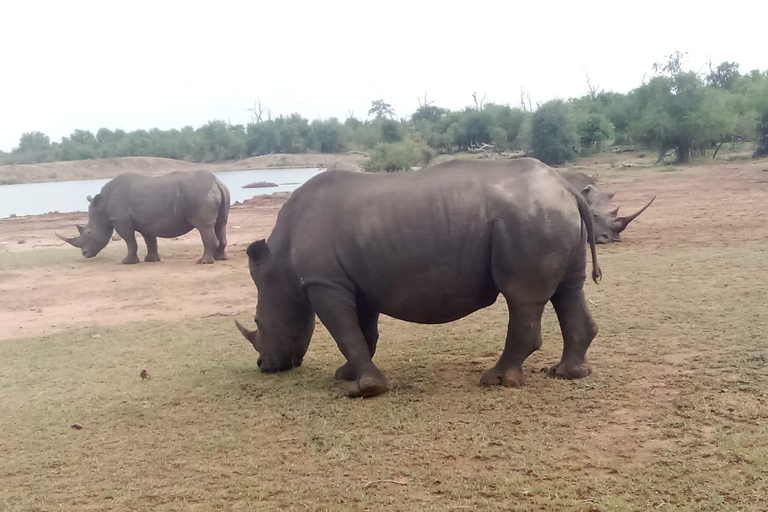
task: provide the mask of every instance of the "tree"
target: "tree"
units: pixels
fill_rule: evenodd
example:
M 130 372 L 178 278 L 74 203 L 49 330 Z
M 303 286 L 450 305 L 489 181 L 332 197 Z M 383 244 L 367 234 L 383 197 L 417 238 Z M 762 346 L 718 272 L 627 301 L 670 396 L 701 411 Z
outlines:
M 376 119 L 389 118 L 394 118 L 395 113 L 390 104 L 386 103 L 383 99 L 379 99 L 372 101 L 371 106 L 368 113 L 370 115 L 374 115 Z
M 658 75 L 634 91 L 633 95 L 638 109 L 636 119 L 631 123 L 630 131 L 635 139 L 657 149 L 660 160 L 670 149 L 674 150 L 678 162 L 687 162 L 692 155 L 704 153 L 707 147 L 734 138 L 738 124 L 735 113 L 729 104 L 729 91 L 724 88 L 708 87 L 697 73 L 682 70 L 682 53 L 676 52 L 669 56 L 667 63 L 653 65 Z
M 608 119 L 603 114 L 597 113 L 590 113 L 580 118 L 577 124 L 577 129 L 579 140 L 583 149 L 588 152 L 601 150 L 603 142 L 613 137 L 614 131 L 614 127 Z
M 535 111 L 532 117 L 531 140 L 533 152 L 535 157 L 550 165 L 561 165 L 574 157 L 577 135 L 569 105 L 560 100 L 553 100 L 544 104 Z
M 322 153 L 337 153 L 343 151 L 342 130 L 342 126 L 336 118 L 332 118 L 327 121 L 314 120 L 311 125 L 312 134 L 315 144 L 315 148 Z
M 709 66 L 710 72 L 707 76 L 706 79 L 707 84 L 714 87 L 724 89 L 731 90 L 740 77 L 739 66 L 736 62 L 722 62 L 713 70 L 710 62 Z
M 48 136 L 38 131 L 34 131 L 25 133 L 21 136 L 17 150 L 21 152 L 42 152 L 48 150 L 50 147 L 50 140 Z

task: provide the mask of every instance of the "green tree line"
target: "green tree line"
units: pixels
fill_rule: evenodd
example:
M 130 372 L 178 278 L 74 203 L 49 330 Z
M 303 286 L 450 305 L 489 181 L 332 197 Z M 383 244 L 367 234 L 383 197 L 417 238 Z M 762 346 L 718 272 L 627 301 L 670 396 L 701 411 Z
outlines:
M 535 107 L 522 101 L 520 107 L 482 102 L 473 94 L 474 105 L 455 111 L 442 108 L 424 99 L 416 110 L 406 117 L 397 118 L 392 106 L 380 98 L 372 102 L 368 119 L 361 120 L 351 116 L 342 122 L 335 118 L 311 121 L 298 114 L 262 119 L 261 111 L 247 126 L 214 120 L 198 128 L 136 130 L 132 131 L 100 129 L 95 134 L 87 130 L 77 130 L 57 143 L 41 132 L 23 133 L 17 147 L 8 153 L 0 152 L 0 164 L 30 163 L 129 156 L 156 156 L 199 162 L 213 162 L 274 153 L 335 153 L 353 150 L 368 151 L 372 158 L 370 169 L 390 171 L 427 163 L 436 154 L 470 151 L 482 147 L 497 151 L 525 151 L 553 165 L 563 164 L 577 155 L 598 152 L 610 144 L 642 146 L 657 151 L 660 157 L 672 152 L 680 163 L 716 150 L 726 142 L 754 142 L 756 156 L 768 155 L 768 71 L 755 70 L 741 74 L 738 63 L 724 62 L 701 74 L 685 69 L 683 53 L 675 52 L 653 68 L 654 75 L 627 94 L 600 90 L 589 85 L 589 94 L 567 100 L 553 100 Z

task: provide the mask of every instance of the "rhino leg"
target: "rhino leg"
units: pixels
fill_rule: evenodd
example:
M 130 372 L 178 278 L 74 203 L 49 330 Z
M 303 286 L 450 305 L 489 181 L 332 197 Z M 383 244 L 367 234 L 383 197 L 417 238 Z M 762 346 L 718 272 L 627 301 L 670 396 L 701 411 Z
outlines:
M 127 246 L 127 255 L 122 262 L 124 264 L 135 264 L 140 262 L 138 255 L 138 245 L 136 239 L 134 230 L 131 228 L 115 226 L 116 230 Z
M 540 302 L 528 303 L 517 302 L 507 298 L 509 313 L 509 320 L 505 346 L 502 354 L 497 364 L 485 372 L 480 381 L 480 385 L 487 386 L 499 385 L 511 387 L 518 387 L 524 384 L 522 365 L 529 355 L 541 347 L 542 342 L 541 331 L 541 318 L 545 304 Z
M 362 332 L 365 338 L 371 358 L 374 356 L 379 336 L 378 327 L 378 322 L 379 314 L 369 309 L 362 304 L 358 304 L 358 321 Z M 351 381 L 356 381 L 356 373 L 351 363 L 347 362 L 336 370 L 335 376 L 336 380 Z
M 309 286 L 308 293 L 311 304 L 318 317 L 329 331 L 354 371 L 355 375 L 348 391 L 349 397 L 372 397 L 386 392 L 388 388 L 386 377 L 372 362 L 370 349 L 358 319 L 357 310 L 354 293 L 343 287 L 327 286 Z
M 558 378 L 571 379 L 584 378 L 592 372 L 586 361 L 586 353 L 591 343 L 598 331 L 597 327 L 587 307 L 582 286 L 575 287 L 558 290 L 551 300 L 560 323 L 564 344 L 563 352 L 561 360 L 557 365 L 549 369 L 549 376 Z
M 214 255 L 217 249 L 218 243 L 214 228 L 213 226 L 198 227 L 204 247 L 204 255 L 196 262 L 199 264 L 210 264 L 214 263 Z
M 147 254 L 144 260 L 146 262 L 157 262 L 161 261 L 158 249 L 157 237 L 141 233 L 144 239 L 147 247 Z
M 214 260 L 227 260 L 227 256 L 225 250 L 227 245 L 226 228 L 226 223 L 217 222 L 214 229 L 216 237 L 218 241 L 218 245 L 214 255 Z

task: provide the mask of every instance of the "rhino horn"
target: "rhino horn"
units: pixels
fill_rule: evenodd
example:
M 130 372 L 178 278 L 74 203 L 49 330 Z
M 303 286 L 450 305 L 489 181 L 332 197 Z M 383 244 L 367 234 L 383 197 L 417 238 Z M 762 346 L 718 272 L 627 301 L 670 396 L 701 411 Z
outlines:
M 76 227 L 80 235 L 82 235 L 85 229 L 85 228 L 83 225 L 77 224 Z
M 616 193 L 615 190 L 614 192 L 606 193 L 607 198 L 610 200 L 612 200 Z
M 80 237 L 67 238 L 57 233 L 55 233 L 57 237 L 75 247 L 81 248 L 81 244 L 79 238 Z
M 617 206 L 616 208 L 608 212 L 608 215 L 614 217 L 616 217 L 618 214 L 619 208 L 621 207 Z
M 654 197 L 643 207 L 633 214 L 625 217 L 621 217 L 617 218 L 614 222 L 614 232 L 620 233 L 625 230 L 627 226 L 650 206 L 655 200 L 656 196 L 652 196 Z
M 260 353 L 260 349 L 257 342 L 256 330 L 251 331 L 246 328 L 235 319 L 235 323 L 238 329 L 241 333 L 253 346 L 256 351 Z

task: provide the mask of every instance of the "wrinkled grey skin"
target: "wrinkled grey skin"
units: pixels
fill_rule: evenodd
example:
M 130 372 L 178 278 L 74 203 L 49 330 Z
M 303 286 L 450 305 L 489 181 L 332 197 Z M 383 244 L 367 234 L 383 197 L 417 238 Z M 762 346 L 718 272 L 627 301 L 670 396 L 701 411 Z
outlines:
M 579 171 L 559 170 L 560 175 L 580 192 L 587 201 L 592 212 L 593 224 L 595 232 L 595 240 L 598 245 L 622 241 L 620 235 L 628 225 L 649 207 L 655 199 L 656 195 L 643 207 L 633 214 L 625 217 L 618 217 L 619 207 L 613 208 L 610 203 L 616 192 L 608 193 L 602 192 L 596 187 L 594 178 Z
M 388 390 L 387 378 L 372 362 L 378 339 L 377 321 L 380 313 L 409 322 L 435 324 L 454 321 L 493 304 L 501 293 L 510 307 L 505 348 L 497 364 L 484 373 L 480 384 L 514 386 L 523 384 L 522 362 L 541 345 L 541 316 L 547 302 L 551 301 L 559 319 L 565 343 L 561 362 L 549 370 L 552 377 L 581 378 L 591 373 L 584 356 L 598 330 L 587 308 L 583 292 L 586 263 L 585 242 L 589 241 L 595 282 L 600 278 L 588 205 L 582 196 L 552 169 L 531 158 L 512 161 L 450 161 L 420 171 L 380 175 L 327 170 L 296 190 L 281 210 L 270 238 L 252 243 L 247 250 L 251 275 L 259 293 L 254 332 L 236 324 L 260 355 L 256 364 L 265 372 L 277 372 L 300 366 L 309 345 L 317 315 L 332 335 L 347 362 L 335 372 L 338 379 L 351 382 L 349 396 L 375 396 Z
M 204 247 L 204 253 L 197 263 L 212 263 L 216 260 L 226 260 L 226 227 L 230 205 L 229 189 L 208 171 L 174 172 L 161 177 L 148 177 L 127 173 L 118 176 L 106 184 L 94 198 L 88 197 L 90 203 L 88 225 L 78 226 L 79 236 L 71 238 L 58 237 L 74 246 L 80 248 L 84 257 L 93 258 L 106 246 L 115 230 L 126 243 L 128 252 L 123 264 L 139 263 L 136 232 L 141 234 L 147 245 L 146 263 L 160 261 L 156 238 L 171 238 L 180 236 L 195 228 L 200 232 Z

